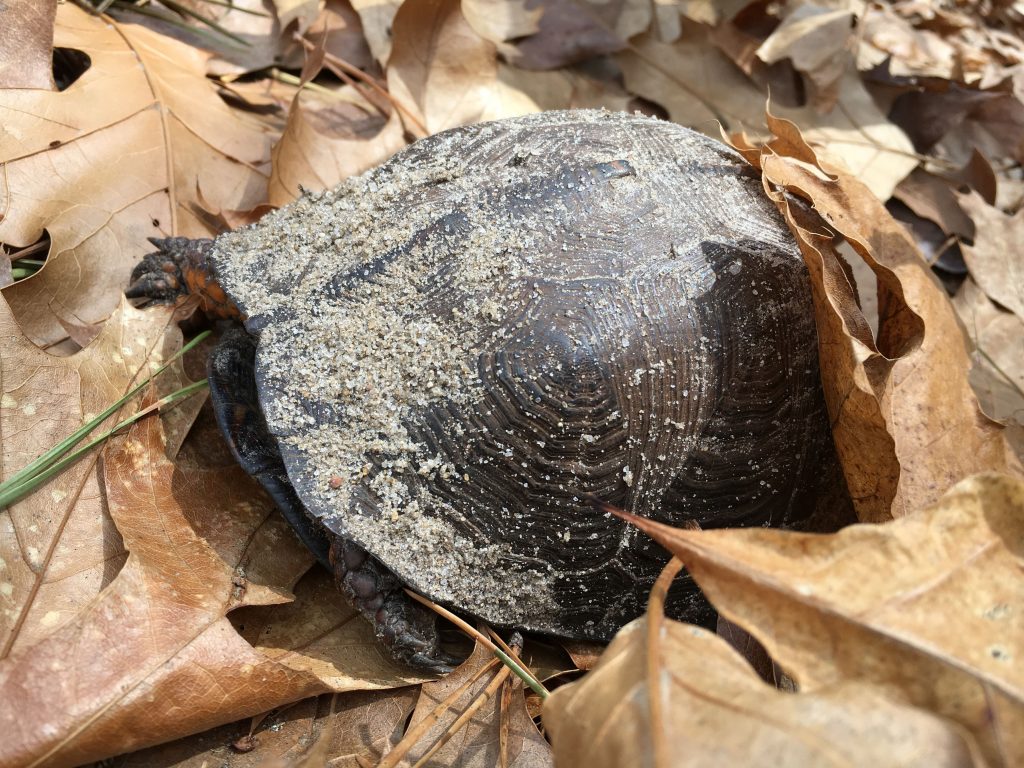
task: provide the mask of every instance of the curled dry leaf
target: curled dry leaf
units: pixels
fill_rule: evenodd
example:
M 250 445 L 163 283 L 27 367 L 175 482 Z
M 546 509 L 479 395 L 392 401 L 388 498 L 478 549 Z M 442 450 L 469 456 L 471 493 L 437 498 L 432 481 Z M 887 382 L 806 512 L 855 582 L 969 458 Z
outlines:
M 888 698 L 926 709 L 960 724 L 973 736 L 989 766 L 1012 766 L 1024 764 L 1024 612 L 1024 516 L 1024 480 L 991 473 L 964 480 L 930 508 L 885 525 L 854 525 L 829 536 L 766 530 L 723 530 L 698 532 L 675 529 L 632 515 L 630 520 L 681 559 L 718 611 L 750 632 L 806 693 L 823 693 L 845 683 L 865 683 L 882 689 Z
M 53 39 L 53 24 L 56 13 L 57 0 L 7 0 L 0 11 L 3 15 L 3 23 L 0 29 L 0 89 L 25 88 L 49 90 L 54 88 L 52 43 Z
M 0 723 L 11 735 L 0 748 L 5 764 L 75 765 L 193 733 L 330 689 L 303 658 L 301 651 L 277 660 L 255 649 L 237 633 L 225 614 L 238 607 L 282 603 L 290 599 L 289 587 L 312 560 L 256 484 L 238 467 L 181 472 L 165 456 L 160 420 L 144 420 L 107 452 L 103 470 L 110 515 L 130 555 L 118 575 L 75 617 L 37 643 L 13 655 L 0 665 Z M 373 643 L 370 626 L 349 615 L 347 621 L 363 646 Z M 349 680 L 351 688 L 379 687 L 380 683 Z M 396 675 L 388 684 L 402 683 Z
M 970 366 L 966 340 L 951 303 L 921 257 L 910 236 L 863 183 L 820 159 L 794 124 L 769 114 L 768 123 L 777 138 L 759 150 L 737 136 L 734 145 L 752 162 L 761 167 L 766 191 L 779 207 L 798 240 L 811 274 L 825 394 L 833 424 L 833 436 L 860 520 L 877 521 L 904 514 L 931 503 L 956 482 L 972 474 L 989 470 L 1020 472 L 1020 464 L 1007 445 L 1000 426 L 981 413 L 967 377 Z M 844 265 L 835 254 L 822 220 L 841 234 L 873 270 L 878 282 L 880 314 L 877 341 L 859 307 Z M 813 205 L 817 214 L 793 202 L 782 190 Z
M 1024 320 L 1024 207 L 1011 216 L 988 204 L 976 191 L 959 196 L 960 205 L 975 224 L 975 237 L 973 246 L 962 245 L 964 257 L 973 278 L 990 298 L 1015 313 L 1019 319 Z
M 499 81 L 495 45 L 476 33 L 461 13 L 459 0 L 407 0 L 396 15 L 393 29 L 394 47 L 386 72 L 391 94 L 400 104 L 407 130 L 419 137 L 473 122 L 496 119 L 536 111 L 536 106 L 524 95 Z
M 199 51 L 138 26 L 113 24 L 67 3 L 59 6 L 53 44 L 85 52 L 90 65 L 65 91 L 7 90 L 0 92 L 0 112 L 5 129 L 0 135 L 0 160 L 4 165 L 0 194 L 4 204 L 0 226 L 0 241 L 17 246 L 31 245 L 47 230 L 52 240 L 51 255 L 40 272 L 4 291 L 25 332 L 38 344 L 52 344 L 67 336 L 60 320 L 87 326 L 104 320 L 118 303 L 130 270 L 147 248 L 146 237 L 171 235 L 205 236 L 210 232 L 193 210 L 200 207 L 198 195 L 219 209 L 245 210 L 264 200 L 267 180 L 260 168 L 269 159 L 270 137 L 246 118 L 228 107 L 204 75 L 206 56 Z
M 930 768 L 975 765 L 969 745 L 955 726 L 929 713 L 885 699 L 876 688 L 848 683 L 827 686 L 815 692 L 795 695 L 768 686 L 724 640 L 698 627 L 664 619 L 654 624 L 646 616 L 621 629 L 593 671 L 578 682 L 558 688 L 543 705 L 543 722 L 551 737 L 558 768 L 617 768 L 628 765 L 723 768 L 755 765 L 834 766 L 867 765 Z
M 81 608 L 88 605 L 120 569 L 126 555 L 119 535 L 105 509 L 97 466 L 99 454 L 95 452 L 67 469 L 21 501 L 0 512 L 0 660 L 25 649 L 69 622 Z M 167 311 L 140 312 L 124 303 L 106 323 L 100 335 L 85 349 L 71 357 L 58 358 L 41 351 L 22 336 L 6 303 L 0 299 L 0 460 L 4 479 L 29 465 L 40 454 L 64 439 L 120 398 L 150 372 L 149 366 L 172 355 L 180 346 L 181 336 Z M 108 429 L 134 407 L 129 405 L 123 415 L 113 417 L 104 424 Z

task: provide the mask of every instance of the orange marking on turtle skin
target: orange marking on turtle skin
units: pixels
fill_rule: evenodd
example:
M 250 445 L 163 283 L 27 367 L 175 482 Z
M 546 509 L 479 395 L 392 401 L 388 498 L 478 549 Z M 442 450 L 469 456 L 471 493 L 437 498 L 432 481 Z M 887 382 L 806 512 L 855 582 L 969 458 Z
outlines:
M 213 279 L 208 270 L 196 265 L 188 264 L 183 271 L 183 276 L 189 293 L 198 297 L 203 311 L 210 317 L 229 319 L 242 319 L 239 310 L 228 298 L 219 284 Z

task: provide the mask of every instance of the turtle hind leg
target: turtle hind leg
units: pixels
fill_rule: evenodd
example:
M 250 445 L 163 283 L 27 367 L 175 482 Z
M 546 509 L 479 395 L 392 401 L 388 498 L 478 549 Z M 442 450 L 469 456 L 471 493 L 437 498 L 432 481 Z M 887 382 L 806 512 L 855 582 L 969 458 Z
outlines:
M 144 304 L 177 304 L 192 297 L 210 318 L 239 319 L 239 312 L 214 279 L 206 259 L 213 243 L 211 239 L 192 239 L 181 237 L 162 238 L 149 238 L 157 250 L 144 256 L 133 270 L 125 295 L 130 299 L 142 299 Z
M 440 674 L 450 673 L 462 661 L 446 653 L 440 648 L 435 616 L 430 610 L 411 599 L 405 592 L 399 579 L 358 545 L 350 540 L 339 537 L 332 542 L 330 554 L 336 582 L 340 590 L 373 626 L 378 639 L 395 659 L 411 666 Z

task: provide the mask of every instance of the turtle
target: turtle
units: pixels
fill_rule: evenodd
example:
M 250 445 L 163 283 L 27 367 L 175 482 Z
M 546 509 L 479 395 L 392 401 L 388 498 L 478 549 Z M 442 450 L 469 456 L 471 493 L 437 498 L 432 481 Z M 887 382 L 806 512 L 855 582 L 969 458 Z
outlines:
M 685 127 L 637 114 L 570 109 L 459 127 L 416 141 L 374 169 L 325 191 L 307 192 L 254 224 L 210 239 L 165 238 L 134 270 L 127 296 L 145 301 L 176 301 L 193 294 L 208 314 L 241 320 L 214 349 L 208 363 L 211 398 L 221 428 L 241 465 L 264 485 L 300 537 L 366 619 L 394 659 L 440 673 L 456 662 L 440 647 L 432 615 L 403 592 L 406 586 L 460 613 L 506 627 L 564 638 L 604 641 L 644 610 L 648 591 L 670 555 L 606 509 L 609 504 L 676 526 L 799 526 L 812 513 L 832 441 L 818 373 L 817 342 L 808 274 L 791 233 L 761 190 L 759 176 L 731 149 Z M 685 574 L 674 583 L 667 610 L 674 617 L 707 622 L 711 608 Z

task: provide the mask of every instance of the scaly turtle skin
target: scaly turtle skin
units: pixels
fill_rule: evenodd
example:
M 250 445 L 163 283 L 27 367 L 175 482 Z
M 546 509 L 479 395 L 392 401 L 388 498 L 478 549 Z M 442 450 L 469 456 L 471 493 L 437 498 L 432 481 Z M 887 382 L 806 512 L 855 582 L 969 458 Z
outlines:
M 555 112 L 456 129 L 415 143 L 382 166 L 331 191 L 306 195 L 250 227 L 207 241 L 167 241 L 137 269 L 129 294 L 169 298 L 167 275 L 210 298 L 220 289 L 242 316 L 247 334 L 230 334 L 211 362 L 211 387 L 221 423 L 244 466 L 263 482 L 319 559 L 330 561 L 342 586 L 398 658 L 443 670 L 450 660 L 438 651 L 430 620 L 405 600 L 401 584 L 492 623 L 562 636 L 604 640 L 637 614 L 668 555 L 636 530 L 587 503 L 588 495 L 673 525 L 693 521 L 704 527 L 799 524 L 813 509 L 819 478 L 833 456 L 820 387 L 808 277 L 794 242 L 744 162 L 723 146 L 679 126 L 638 116 L 595 112 Z M 685 577 L 673 588 L 668 611 L 689 620 L 705 619 L 710 609 Z

